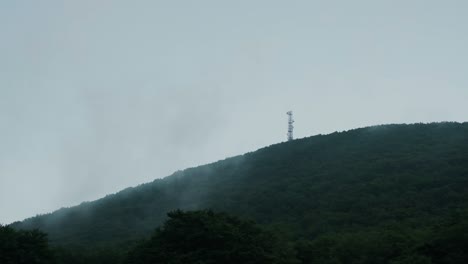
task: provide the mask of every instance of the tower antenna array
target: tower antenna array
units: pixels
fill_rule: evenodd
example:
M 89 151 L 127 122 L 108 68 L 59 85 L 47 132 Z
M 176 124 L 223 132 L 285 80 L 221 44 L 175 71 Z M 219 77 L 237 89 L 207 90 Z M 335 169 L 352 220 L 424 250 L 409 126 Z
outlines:
M 294 122 L 293 117 L 293 113 L 292 111 L 288 111 L 287 113 L 288 117 L 288 128 L 287 139 L 288 141 L 292 141 L 293 139 L 293 131 L 294 127 L 293 124 Z

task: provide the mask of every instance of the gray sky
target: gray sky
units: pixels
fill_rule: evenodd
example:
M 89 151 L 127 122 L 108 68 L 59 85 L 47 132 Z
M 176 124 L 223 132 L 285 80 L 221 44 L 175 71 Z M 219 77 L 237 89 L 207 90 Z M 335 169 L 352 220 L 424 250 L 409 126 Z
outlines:
M 287 110 L 295 111 L 296 138 L 377 124 L 443 121 L 466 121 L 468 90 L 467 66 L 468 56 L 468 1 L 413 0 L 321 1 L 223 0 L 172 1 L 107 1 L 103 0 L 37 1 L 6 0 L 0 2 L 0 223 L 5 223 L 101 197 L 106 194 L 168 175 L 173 171 L 210 162 L 286 140 Z

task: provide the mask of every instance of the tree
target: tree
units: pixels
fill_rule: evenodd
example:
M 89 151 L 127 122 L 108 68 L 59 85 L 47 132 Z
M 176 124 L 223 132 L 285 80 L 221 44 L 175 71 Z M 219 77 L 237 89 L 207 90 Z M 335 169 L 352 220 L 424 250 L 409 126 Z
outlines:
M 129 253 L 126 263 L 160 263 L 171 264 L 194 263 L 213 263 L 236 264 L 240 263 L 253 264 L 298 263 L 291 247 L 273 234 L 262 229 L 253 222 L 244 220 L 222 213 L 216 213 L 210 210 L 185 212 L 178 210 L 168 214 L 169 218 L 161 228 L 157 228 L 150 239 L 142 243 Z
M 17 231 L 9 227 L 0 225 L 0 263 L 5 264 L 31 264 L 54 263 L 53 259 L 53 255 L 49 248 L 46 234 L 43 233 L 37 230 L 21 230 Z

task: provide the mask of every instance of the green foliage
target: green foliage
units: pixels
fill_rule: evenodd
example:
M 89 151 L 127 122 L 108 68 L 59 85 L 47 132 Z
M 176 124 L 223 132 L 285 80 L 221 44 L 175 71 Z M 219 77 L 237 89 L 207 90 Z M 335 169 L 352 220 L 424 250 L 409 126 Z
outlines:
M 449 220 L 452 220 L 447 223 L 443 223 L 435 228 L 433 236 L 430 241 L 426 242 L 420 251 L 425 254 L 431 257 L 434 263 L 447 264 L 457 264 L 468 263 L 468 211 L 463 214 L 460 214 Z
M 30 230 L 32 231 L 23 230 L 17 231 L 9 227 L 0 226 L 0 263 L 5 264 L 33 264 L 54 263 L 52 253 L 48 246 L 46 235 L 38 230 Z
M 297 263 L 294 252 L 287 244 L 278 239 L 275 235 L 264 230 L 252 222 L 241 220 L 223 213 L 215 213 L 211 211 L 197 211 L 189 212 L 175 211 L 168 214 L 169 219 L 162 227 L 157 229 L 151 238 L 143 243 L 132 252 L 126 262 L 130 264 L 161 263 L 171 264 L 194 263 L 218 263 L 233 264 L 242 263 L 251 264 Z
M 417 238 L 411 236 L 411 232 L 378 228 L 380 229 L 349 233 L 329 234 L 325 235 L 306 243 L 298 243 L 298 247 L 299 255 L 303 263 L 351 263 L 371 264 L 390 263 L 399 263 L 401 258 L 412 255 L 415 251 L 418 242 Z
M 211 164 L 177 172 L 171 176 L 108 196 L 100 200 L 15 223 L 13 227 L 22 229 L 37 228 L 48 233 L 53 244 L 66 247 L 111 248 L 129 248 L 124 246 L 128 242 L 148 237 L 154 228 L 166 221 L 166 213 L 177 209 L 190 210 L 209 208 L 252 219 L 265 226 L 281 226 L 290 238 L 302 241 L 296 244 L 299 258 L 305 263 L 468 263 L 464 249 L 466 244 L 466 226 L 461 217 L 468 206 L 468 123 L 435 123 L 427 124 L 377 126 L 312 137 L 274 145 L 257 151 Z
M 114 247 L 87 248 L 59 247 L 54 249 L 55 257 L 57 264 L 115 264 L 120 263 L 127 252 L 120 247 L 119 248 L 112 246 Z

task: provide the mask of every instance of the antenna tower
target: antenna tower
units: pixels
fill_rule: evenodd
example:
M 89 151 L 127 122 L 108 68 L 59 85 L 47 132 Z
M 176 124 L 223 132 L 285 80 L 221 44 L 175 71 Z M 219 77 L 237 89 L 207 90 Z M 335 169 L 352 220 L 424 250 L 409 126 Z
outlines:
M 287 113 L 288 117 L 288 128 L 287 139 L 288 141 L 292 141 L 293 139 L 293 128 L 294 128 L 293 124 L 294 122 L 293 117 L 293 113 L 292 111 L 288 111 Z

